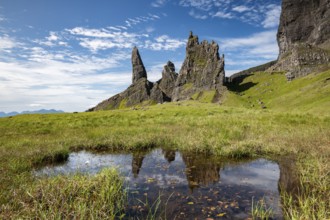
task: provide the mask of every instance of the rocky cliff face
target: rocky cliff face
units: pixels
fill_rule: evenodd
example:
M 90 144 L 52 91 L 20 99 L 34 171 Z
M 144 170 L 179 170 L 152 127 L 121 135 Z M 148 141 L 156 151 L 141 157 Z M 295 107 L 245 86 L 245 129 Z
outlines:
M 186 57 L 183 64 L 178 77 L 175 84 L 175 88 L 173 92 L 173 101 L 183 100 L 191 98 L 195 94 L 202 91 L 207 90 L 220 90 L 224 83 L 225 76 L 224 67 L 224 56 L 219 57 L 219 46 L 214 42 L 209 43 L 206 41 L 199 43 L 198 37 L 190 33 L 186 49 Z
M 280 51 L 277 64 L 270 69 L 272 71 L 289 71 L 295 76 L 302 76 L 314 71 L 317 71 L 329 68 L 330 56 L 330 0 L 282 0 L 282 10 L 277 38 Z
M 221 92 L 225 80 L 224 69 L 224 55 L 220 58 L 218 53 L 219 47 L 215 42 L 209 44 L 206 40 L 199 44 L 198 37 L 190 33 L 186 50 L 186 58 L 181 69 L 180 74 L 176 74 L 174 64 L 170 61 L 165 65 L 162 74 L 162 78 L 158 81 L 154 83 L 147 80 L 147 74 L 138 50 L 135 46 L 132 52 L 132 67 L 133 71 L 132 76 L 132 84 L 123 92 L 103 101 L 93 108 L 89 109 L 88 111 L 106 110 L 127 107 L 145 103 L 149 104 L 191 99 L 194 96 L 199 95 L 205 91 L 214 91 L 214 96 L 218 97 Z

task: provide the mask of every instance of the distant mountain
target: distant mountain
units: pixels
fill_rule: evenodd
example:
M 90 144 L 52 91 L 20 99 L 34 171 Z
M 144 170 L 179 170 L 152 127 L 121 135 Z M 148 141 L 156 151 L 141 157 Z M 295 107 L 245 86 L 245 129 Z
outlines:
M 64 111 L 60 110 L 50 109 L 48 110 L 44 109 L 40 109 L 42 110 L 31 111 L 15 112 L 11 112 L 7 113 L 3 112 L 0 112 L 0 117 L 6 117 L 18 115 L 25 114 L 47 114 L 60 113 L 64 113 Z

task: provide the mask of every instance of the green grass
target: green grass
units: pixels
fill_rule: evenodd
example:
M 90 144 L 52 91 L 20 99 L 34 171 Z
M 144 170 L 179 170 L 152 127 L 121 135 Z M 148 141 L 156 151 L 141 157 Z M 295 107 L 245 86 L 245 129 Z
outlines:
M 208 91 L 196 92 L 192 97 L 193 100 L 197 100 L 202 103 L 212 103 L 216 94 L 216 90 L 210 90 Z
M 32 217 L 41 218 L 51 211 L 43 208 L 47 201 L 32 199 L 40 192 L 52 196 L 53 200 L 48 202 L 55 205 L 52 215 L 69 219 L 73 216 L 59 216 L 63 213 L 69 213 L 70 207 L 62 207 L 59 202 L 60 198 L 69 199 L 63 191 L 57 190 L 60 183 L 64 181 L 68 191 L 82 187 L 93 187 L 94 180 L 101 177 L 76 176 L 72 177 L 60 177 L 38 180 L 30 173 L 35 167 L 66 160 L 70 151 L 83 149 L 100 150 L 119 150 L 150 149 L 156 147 L 173 147 L 181 150 L 213 154 L 231 158 L 266 157 L 277 160 L 286 155 L 293 155 L 300 159 L 297 172 L 301 183 L 301 195 L 294 199 L 283 194 L 286 217 L 300 219 L 329 219 L 330 178 L 328 173 L 330 161 L 330 114 L 328 106 L 330 101 L 329 90 L 329 71 L 321 74 L 308 76 L 288 83 L 282 74 L 267 75 L 263 73 L 258 73 L 245 79 L 242 83 L 252 82 L 247 86 L 237 85 L 236 92 L 228 91 L 226 98 L 222 105 L 193 101 L 170 103 L 145 107 L 137 107 L 137 110 L 129 109 L 71 114 L 39 115 L 24 115 L 0 119 L 0 205 L 0 219 Z M 75 211 L 79 207 L 86 211 L 84 216 L 90 216 L 88 200 L 73 200 L 72 206 Z M 250 99 L 261 99 L 268 108 L 262 110 L 259 106 L 251 107 Z M 77 190 L 77 198 L 87 198 L 90 194 Z M 95 212 L 106 213 L 100 204 L 92 208 Z M 118 189 L 123 190 L 119 182 L 114 181 Z M 116 214 L 120 207 L 115 207 L 111 213 Z M 300 97 L 296 94 L 307 94 Z M 267 92 L 270 88 L 274 92 Z M 269 81 L 270 85 L 264 86 Z M 121 190 L 122 196 L 126 195 Z
M 284 73 L 268 73 L 262 72 L 254 73 L 253 75 L 246 78 L 238 85 L 231 86 L 225 105 L 235 107 L 241 107 L 242 105 L 248 108 L 256 109 L 261 108 L 261 104 L 258 102 L 263 102 L 266 107 L 276 111 L 288 112 L 286 111 L 295 112 L 308 112 L 320 114 L 325 114 L 329 112 L 330 107 L 330 103 L 329 99 L 330 95 L 330 71 L 317 74 L 311 74 L 305 77 L 299 78 L 287 83 L 287 81 Z
M 79 174 L 70 177 L 66 176 L 59 176 L 51 178 L 45 178 L 37 180 L 35 184 L 25 189 L 25 194 L 20 198 L 14 198 L 14 201 L 20 202 L 20 210 L 19 217 L 29 218 L 33 219 L 37 217 L 43 219 L 113 219 L 122 215 L 119 211 L 123 211 L 126 201 L 125 192 L 123 192 L 123 180 L 114 169 L 104 169 L 95 176 L 91 176 Z
M 126 105 L 127 103 L 127 99 L 123 99 L 120 103 L 118 108 L 121 109 L 123 109 L 127 107 Z

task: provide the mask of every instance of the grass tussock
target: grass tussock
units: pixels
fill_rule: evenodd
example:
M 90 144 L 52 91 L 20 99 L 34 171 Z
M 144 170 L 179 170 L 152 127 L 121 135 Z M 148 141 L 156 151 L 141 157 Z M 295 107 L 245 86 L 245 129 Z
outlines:
M 315 158 L 301 158 L 297 165 L 298 167 L 298 172 L 299 182 L 297 187 L 299 191 L 295 194 L 291 194 L 282 190 L 282 201 L 284 209 L 284 214 L 287 219 L 308 219 L 312 220 L 323 219 L 329 219 L 330 213 L 330 178 L 329 163 L 328 158 L 321 157 L 317 159 Z
M 115 217 L 120 217 L 121 212 L 124 208 L 126 200 L 125 192 L 123 190 L 123 180 L 114 169 L 105 169 L 96 175 L 92 176 L 77 174 L 73 176 L 60 176 L 49 178 L 40 179 L 32 186 L 26 189 L 26 195 L 19 205 L 21 206 L 19 216 L 24 218 L 49 219 L 115 219 Z

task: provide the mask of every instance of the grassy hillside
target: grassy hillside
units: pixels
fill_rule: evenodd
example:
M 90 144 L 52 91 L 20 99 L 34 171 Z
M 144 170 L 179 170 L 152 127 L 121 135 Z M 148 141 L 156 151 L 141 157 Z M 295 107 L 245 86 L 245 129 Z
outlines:
M 73 181 L 69 178 L 49 180 L 39 180 L 31 175 L 31 171 L 37 166 L 66 160 L 69 152 L 82 149 L 105 150 L 128 150 L 158 147 L 169 147 L 183 150 L 213 154 L 231 158 L 254 157 L 267 157 L 276 160 L 287 154 L 294 155 L 297 159 L 298 174 L 301 181 L 301 194 L 298 205 L 289 197 L 283 196 L 287 218 L 318 219 L 329 218 L 330 177 L 328 172 L 330 164 L 330 144 L 329 83 L 330 71 L 287 82 L 282 74 L 257 73 L 247 78 L 240 84 L 230 88 L 222 105 L 195 101 L 169 103 L 147 107 L 130 108 L 118 110 L 72 114 L 38 115 L 24 115 L 0 119 L 0 196 L 0 219 L 21 218 L 43 218 L 49 214 L 50 204 L 58 204 L 58 208 L 51 206 L 56 212 L 51 214 L 60 218 L 79 218 L 82 205 L 81 201 L 88 201 L 89 193 L 79 191 L 86 181 L 90 188 L 96 187 L 99 176 L 91 177 L 96 179 L 88 181 L 82 177 L 71 177 L 81 181 Z M 83 208 L 84 213 L 104 212 L 102 202 L 92 209 Z M 77 189 L 77 200 L 65 197 L 65 192 Z M 200 95 L 200 101 L 211 102 L 212 92 Z M 117 180 L 117 189 L 110 197 L 117 199 L 120 192 L 121 182 Z M 55 200 L 49 201 L 40 200 L 40 191 Z M 74 204 L 61 206 L 57 198 Z M 118 210 L 111 210 L 110 216 L 116 215 Z M 118 180 L 116 173 L 108 172 L 104 175 L 114 175 Z M 266 108 L 262 109 L 258 102 L 263 102 Z M 67 186 L 61 192 L 59 184 Z M 60 217 L 57 213 L 64 213 Z
M 330 71 L 317 74 L 311 74 L 301 78 L 296 79 L 290 82 L 287 81 L 284 73 L 272 73 L 258 72 L 246 77 L 240 84 L 234 84 L 229 86 L 229 92 L 224 103 L 226 106 L 239 107 L 243 106 L 250 109 L 259 109 L 263 106 L 276 111 L 305 112 L 320 114 L 330 114 Z

